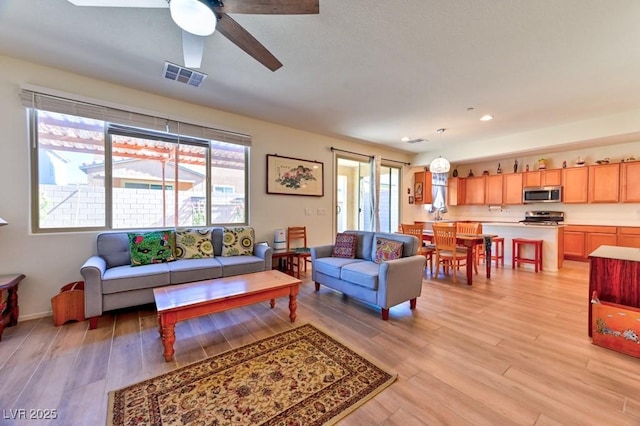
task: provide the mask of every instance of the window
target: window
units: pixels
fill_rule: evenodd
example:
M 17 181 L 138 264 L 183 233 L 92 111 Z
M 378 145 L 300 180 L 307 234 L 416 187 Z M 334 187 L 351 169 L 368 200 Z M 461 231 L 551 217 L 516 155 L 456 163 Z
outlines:
M 248 179 L 248 147 L 246 143 L 232 143 L 224 140 L 225 132 L 170 122 L 165 122 L 165 132 L 96 119 L 94 113 L 90 117 L 35 108 L 33 97 L 22 103 L 30 107 L 32 135 L 33 232 L 53 232 L 92 229 L 130 229 L 184 226 L 208 226 L 216 224 L 247 224 L 246 192 Z M 185 128 L 191 131 L 187 135 L 176 132 Z M 222 136 L 219 140 L 210 136 Z

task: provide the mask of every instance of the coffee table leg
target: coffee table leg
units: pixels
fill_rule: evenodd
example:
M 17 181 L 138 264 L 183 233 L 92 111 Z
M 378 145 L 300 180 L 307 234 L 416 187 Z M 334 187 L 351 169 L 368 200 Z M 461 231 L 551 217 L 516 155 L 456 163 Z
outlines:
M 176 319 L 174 315 L 172 319 L 168 317 L 170 316 L 160 315 L 161 319 L 160 321 L 161 327 L 161 336 L 164 349 L 164 353 L 163 354 L 166 362 L 172 361 L 175 352 L 173 348 L 175 341 L 175 329 Z
M 270 307 L 273 309 L 275 306 L 275 299 L 270 299 Z
M 290 321 L 293 322 L 295 321 L 297 315 L 296 313 L 297 307 L 297 303 L 298 285 L 292 287 L 290 291 L 289 299 Z

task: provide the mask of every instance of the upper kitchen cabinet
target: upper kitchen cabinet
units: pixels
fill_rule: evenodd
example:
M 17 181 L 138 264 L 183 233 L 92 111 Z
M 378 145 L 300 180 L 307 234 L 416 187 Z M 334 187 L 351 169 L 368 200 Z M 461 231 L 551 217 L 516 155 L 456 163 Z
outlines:
M 531 171 L 527 172 L 523 172 L 523 187 L 537 187 L 541 186 L 541 171 Z
M 504 179 L 502 174 L 495 175 L 485 176 L 485 204 L 492 205 L 503 205 L 503 183 Z
M 640 162 L 626 162 L 621 164 L 620 175 L 621 187 L 621 194 L 620 201 L 627 203 L 636 203 L 640 202 L 640 185 L 637 183 L 640 182 Z
M 522 204 L 523 178 L 523 173 L 514 173 L 512 174 L 505 174 L 503 178 L 503 204 L 508 205 L 518 204 Z
M 574 168 L 568 168 L 562 169 L 563 203 L 588 203 L 588 193 L 589 171 L 587 167 L 576 167 Z
M 541 182 L 542 186 L 558 186 L 562 185 L 562 169 L 551 169 L 542 171 L 541 176 Z
M 426 171 L 422 171 L 414 173 L 414 198 L 415 204 L 432 204 L 432 176 L 430 172 Z
M 485 176 L 479 176 L 477 177 L 467 177 L 465 180 L 465 204 L 470 205 L 485 205 Z
M 447 194 L 448 202 L 447 204 L 451 206 L 459 206 L 465 204 L 465 185 L 466 179 L 458 177 L 453 177 L 448 179 L 447 183 L 448 189 Z
M 555 186 L 560 186 L 562 183 L 562 169 L 550 169 L 548 170 L 544 170 L 524 172 L 523 175 L 523 187 Z
M 588 183 L 588 203 L 616 203 L 619 201 L 620 175 L 620 163 L 615 164 L 597 165 L 588 167 L 589 172 Z

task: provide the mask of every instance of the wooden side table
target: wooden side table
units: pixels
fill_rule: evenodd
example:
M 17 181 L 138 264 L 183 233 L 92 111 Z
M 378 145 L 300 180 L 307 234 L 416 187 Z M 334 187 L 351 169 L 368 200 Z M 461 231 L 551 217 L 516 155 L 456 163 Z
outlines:
M 272 249 L 272 269 L 277 269 L 290 275 L 294 276 L 292 265 L 295 252 L 290 250 L 282 249 Z
M 5 327 L 15 326 L 17 323 L 19 314 L 18 295 L 18 289 L 20 281 L 26 277 L 22 274 L 13 274 L 11 275 L 4 275 L 0 276 L 0 293 L 7 292 L 6 301 L 6 306 L 2 312 L 0 312 L 0 342 L 2 339 L 2 334 Z

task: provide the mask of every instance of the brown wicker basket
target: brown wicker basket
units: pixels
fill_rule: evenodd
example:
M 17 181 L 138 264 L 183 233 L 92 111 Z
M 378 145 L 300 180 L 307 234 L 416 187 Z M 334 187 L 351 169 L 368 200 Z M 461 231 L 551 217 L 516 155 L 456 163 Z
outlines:
M 84 310 L 84 281 L 77 281 L 68 284 L 62 287 L 59 294 L 55 296 L 51 299 L 54 326 L 59 326 L 71 320 L 80 321 L 85 321 Z

